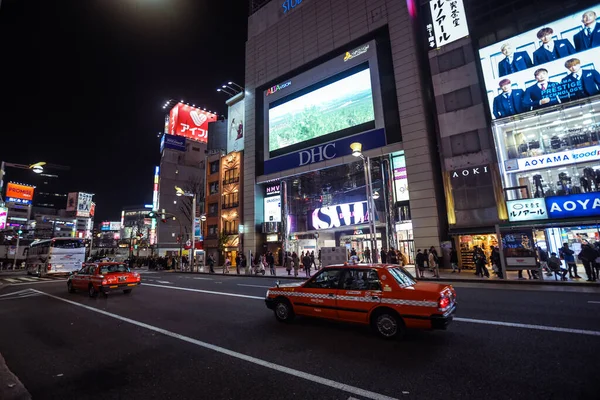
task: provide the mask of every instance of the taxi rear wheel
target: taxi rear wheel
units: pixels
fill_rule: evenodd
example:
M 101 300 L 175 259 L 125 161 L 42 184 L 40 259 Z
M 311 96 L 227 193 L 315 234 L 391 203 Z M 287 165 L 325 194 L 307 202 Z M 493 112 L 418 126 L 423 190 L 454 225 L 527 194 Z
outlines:
M 88 292 L 89 296 L 93 298 L 97 296 L 99 294 L 91 283 L 89 286 Z
M 403 335 L 405 328 L 403 320 L 397 315 L 393 312 L 384 310 L 377 313 L 373 316 L 372 323 L 374 328 L 378 334 L 382 337 L 386 339 L 392 339 L 400 337 Z
M 285 299 L 278 299 L 275 304 L 274 311 L 275 316 L 278 321 L 283 322 L 291 322 L 294 318 L 294 313 L 290 303 Z

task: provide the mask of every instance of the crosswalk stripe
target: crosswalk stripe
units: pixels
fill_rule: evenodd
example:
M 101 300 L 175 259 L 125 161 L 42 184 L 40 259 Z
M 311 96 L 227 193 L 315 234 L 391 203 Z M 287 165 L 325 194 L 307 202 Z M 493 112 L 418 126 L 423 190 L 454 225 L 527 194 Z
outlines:
M 25 277 L 19 277 L 18 279 L 26 281 L 33 282 L 37 281 L 38 279 L 31 278 Z
M 21 282 L 17 279 L 9 278 L 2 278 L 5 280 L 12 283 Z

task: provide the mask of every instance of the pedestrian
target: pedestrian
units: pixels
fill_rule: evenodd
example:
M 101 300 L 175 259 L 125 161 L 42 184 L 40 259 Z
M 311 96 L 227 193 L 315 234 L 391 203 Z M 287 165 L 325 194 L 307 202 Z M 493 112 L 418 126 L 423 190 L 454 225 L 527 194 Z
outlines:
M 311 263 L 311 268 L 314 264 L 315 270 L 317 269 L 317 264 L 316 266 L 314 251 L 311 251 L 310 255 Z
M 560 258 L 565 261 L 568 271 L 570 279 L 581 279 L 577 272 L 577 267 L 574 255 L 574 251 L 570 249 L 568 243 L 564 243 L 562 248 L 559 251 Z
M 275 261 L 272 252 L 269 252 L 266 258 L 266 260 L 268 264 L 270 272 L 271 275 L 276 276 L 276 271 L 274 263 Z
M 292 266 L 293 262 L 291 255 L 289 252 L 285 252 L 284 262 L 285 264 L 285 268 L 289 276 L 290 275 L 291 275 Z
M 501 264 L 499 249 L 498 247 L 492 247 L 492 252 L 490 257 L 493 269 L 498 277 L 498 278 L 503 279 L 503 275 L 502 271 Z
M 292 267 L 294 271 L 294 276 L 297 277 L 300 266 L 300 260 L 296 252 L 293 252 L 292 257 Z
M 578 257 L 582 262 L 588 278 L 586 281 L 589 282 L 596 282 L 595 270 L 592 265 L 592 264 L 599 256 L 598 252 L 588 243 L 584 242 L 582 245 L 582 249 L 578 256 Z
M 309 254 L 307 252 L 304 257 L 302 261 L 304 266 L 304 269 L 306 277 L 310 277 L 311 264 L 312 264 Z
M 214 258 L 212 254 L 210 254 L 208 258 L 209 270 L 210 273 L 215 273 L 214 268 Z
M 458 258 L 456 249 L 452 248 L 450 251 L 450 262 L 452 270 L 452 273 L 456 273 L 458 271 L 459 274 L 461 271 L 461 269 L 459 267 Z
M 321 249 L 319 249 L 318 252 L 318 260 L 319 264 L 317 268 L 318 269 L 319 269 L 323 266 L 322 265 L 321 259 L 322 261 L 321 254 Z
M 388 262 L 395 265 L 398 264 L 397 256 L 395 251 L 393 247 L 391 247 L 388 252 L 387 257 Z
M 537 255 L 540 262 L 540 267 L 542 271 L 543 274 L 545 270 L 546 271 L 546 275 L 551 276 L 553 275 L 552 271 L 548 267 L 548 253 L 543 249 L 539 246 L 538 245 L 536 249 L 537 251 Z
M 555 252 L 552 252 L 550 258 L 549 258 L 547 263 L 548 265 L 548 269 L 553 273 L 560 277 L 562 281 L 566 281 L 567 280 L 566 276 L 567 272 L 568 272 L 566 268 L 561 268 L 562 264 L 560 260 Z
M 369 248 L 366 248 L 364 251 L 364 258 L 366 263 L 371 263 L 371 253 Z
M 489 272 L 486 267 L 487 261 L 483 251 L 478 251 L 475 257 L 476 273 L 477 275 L 483 278 L 484 276 L 488 278 L 490 277 Z
M 230 273 L 230 269 L 231 261 L 230 262 L 229 256 L 226 256 L 223 269 L 223 274 L 228 273 Z
M 436 254 L 435 250 L 433 251 L 430 250 L 428 257 L 429 266 L 429 270 L 433 272 L 433 276 L 439 278 L 438 266 L 437 263 Z
M 424 278 L 425 264 L 425 256 L 422 252 L 421 249 L 418 249 L 417 252 L 415 259 L 417 276 L 419 278 Z
M 382 248 L 380 253 L 381 261 L 382 264 L 386 264 L 387 260 L 387 254 L 385 250 L 385 249 Z

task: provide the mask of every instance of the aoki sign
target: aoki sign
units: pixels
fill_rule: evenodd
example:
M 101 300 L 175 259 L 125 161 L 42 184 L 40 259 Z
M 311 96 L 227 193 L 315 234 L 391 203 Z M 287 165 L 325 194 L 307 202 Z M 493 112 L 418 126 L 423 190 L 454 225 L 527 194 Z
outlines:
M 592 193 L 588 193 L 563 196 L 555 196 L 545 198 L 548 214 L 551 219 L 559 219 L 579 217 L 585 217 L 600 216 L 600 192 L 594 192 Z
M 350 203 L 320 208 L 309 213 L 309 229 L 319 230 L 335 228 L 365 223 L 369 221 L 367 206 L 367 202 L 359 202 L 357 203 Z
M 562 152 L 540 156 L 509 160 L 505 160 L 505 168 L 506 172 L 517 172 L 566 165 L 582 162 L 595 161 L 600 159 L 600 146 L 591 146 L 586 148 Z
M 489 173 L 489 169 L 487 165 L 486 166 L 482 166 L 467 168 L 460 170 L 456 170 L 451 172 L 451 176 L 452 178 L 467 177 L 472 175 L 476 175 L 485 174 Z

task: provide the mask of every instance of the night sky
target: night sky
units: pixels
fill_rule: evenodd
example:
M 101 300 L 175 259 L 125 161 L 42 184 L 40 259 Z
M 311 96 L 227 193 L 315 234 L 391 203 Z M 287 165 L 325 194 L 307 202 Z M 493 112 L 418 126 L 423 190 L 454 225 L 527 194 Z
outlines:
M 0 53 L 0 161 L 27 164 L 40 161 L 71 167 L 70 171 L 46 171 L 61 175 L 50 184 L 62 191 L 86 191 L 95 194 L 94 200 L 97 204 L 95 221 L 118 220 L 123 206 L 151 203 L 154 167 L 160 160 L 158 132 L 163 130 L 165 113 L 161 106 L 169 99 L 184 100 L 226 115 L 225 96 L 215 90 L 230 79 L 243 86 L 248 6 L 245 0 L 0 0 L 0 35 L 2 42 Z M 5 182 L 12 180 L 38 185 L 39 181 L 27 171 L 7 169 Z

